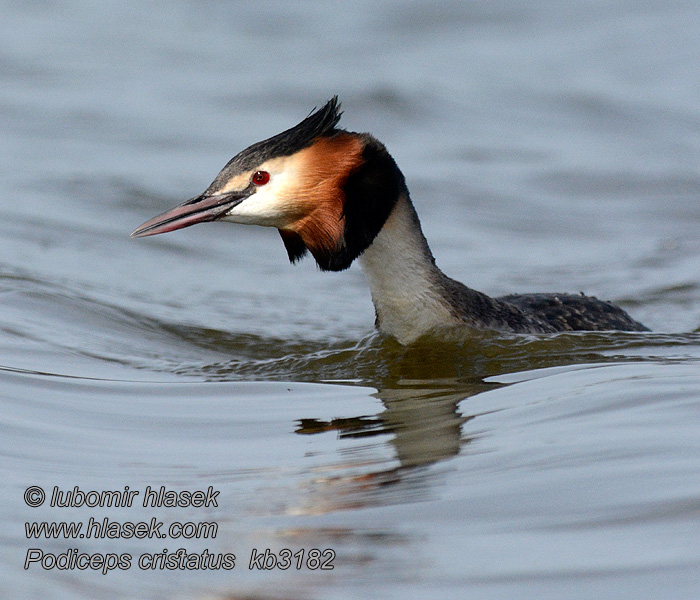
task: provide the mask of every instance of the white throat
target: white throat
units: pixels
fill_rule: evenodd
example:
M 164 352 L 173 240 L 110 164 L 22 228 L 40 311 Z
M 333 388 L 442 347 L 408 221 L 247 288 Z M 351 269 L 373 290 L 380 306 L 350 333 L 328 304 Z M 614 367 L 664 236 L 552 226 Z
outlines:
M 402 344 L 409 344 L 433 330 L 456 324 L 457 320 L 450 309 L 437 285 L 440 273 L 433 260 L 409 199 L 403 196 L 397 203 L 388 219 L 372 243 L 358 258 L 368 280 L 380 330 L 394 337 Z

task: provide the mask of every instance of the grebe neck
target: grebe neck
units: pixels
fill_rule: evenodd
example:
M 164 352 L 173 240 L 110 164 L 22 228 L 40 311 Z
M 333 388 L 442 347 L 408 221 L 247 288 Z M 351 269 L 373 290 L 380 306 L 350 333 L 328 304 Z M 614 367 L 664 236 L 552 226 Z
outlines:
M 397 202 L 386 222 L 371 244 L 358 258 L 368 281 L 375 310 L 378 330 L 396 338 L 401 344 L 408 344 L 432 330 L 458 323 L 439 286 L 444 276 L 437 266 L 421 228 L 417 215 L 408 195 L 404 194 Z

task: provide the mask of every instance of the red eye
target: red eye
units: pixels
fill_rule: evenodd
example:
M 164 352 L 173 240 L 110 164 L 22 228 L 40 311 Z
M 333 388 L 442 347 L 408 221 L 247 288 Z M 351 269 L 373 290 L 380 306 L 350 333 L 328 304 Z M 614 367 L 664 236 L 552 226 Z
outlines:
M 252 182 L 256 185 L 264 185 L 269 182 L 270 174 L 266 171 L 256 171 L 252 177 Z

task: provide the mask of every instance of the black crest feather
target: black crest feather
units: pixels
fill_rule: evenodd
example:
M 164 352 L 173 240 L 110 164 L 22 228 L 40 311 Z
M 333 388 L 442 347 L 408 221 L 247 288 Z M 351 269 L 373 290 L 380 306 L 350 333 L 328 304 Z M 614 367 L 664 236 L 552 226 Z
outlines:
M 306 118 L 293 127 L 265 140 L 256 143 L 243 150 L 230 160 L 217 176 L 209 189 L 215 189 L 226 182 L 233 176 L 239 173 L 251 170 L 264 161 L 271 158 L 291 155 L 311 145 L 316 138 L 333 135 L 336 131 L 335 127 L 341 118 L 340 103 L 336 94 L 322 108 L 313 110 Z

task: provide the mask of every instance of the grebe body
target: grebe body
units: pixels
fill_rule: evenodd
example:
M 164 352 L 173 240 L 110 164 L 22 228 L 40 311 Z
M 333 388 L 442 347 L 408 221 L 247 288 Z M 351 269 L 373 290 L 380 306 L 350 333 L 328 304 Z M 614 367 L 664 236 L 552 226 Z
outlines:
M 309 252 L 322 270 L 343 271 L 358 259 L 367 277 L 375 309 L 377 329 L 406 345 L 423 336 L 454 327 L 522 333 L 551 333 L 559 331 L 609 330 L 648 331 L 616 305 L 592 297 L 568 294 L 527 294 L 492 298 L 446 276 L 435 263 L 409 195 L 403 174 L 382 143 L 369 134 L 349 132 L 336 127 L 341 115 L 336 96 L 321 109 L 313 112 L 295 127 L 249 147 L 233 157 L 202 194 L 147 221 L 130 235 L 140 237 L 173 231 L 196 223 L 218 220 L 274 227 L 279 231 L 291 262 L 296 262 Z

